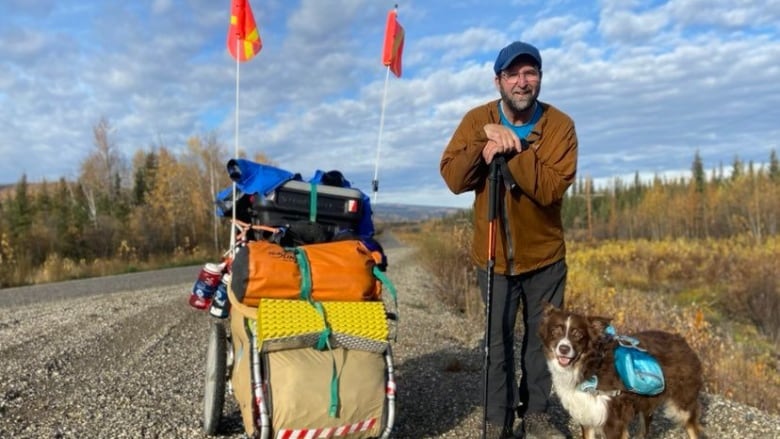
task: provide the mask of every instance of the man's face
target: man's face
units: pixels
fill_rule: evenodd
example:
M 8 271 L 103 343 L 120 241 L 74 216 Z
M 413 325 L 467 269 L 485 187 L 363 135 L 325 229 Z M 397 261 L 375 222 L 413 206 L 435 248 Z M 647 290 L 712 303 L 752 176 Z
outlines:
M 511 110 L 516 113 L 522 113 L 532 108 L 534 103 L 538 97 L 540 91 L 542 74 L 533 62 L 523 59 L 519 59 L 504 70 L 495 78 L 496 86 L 500 93 L 502 99 Z

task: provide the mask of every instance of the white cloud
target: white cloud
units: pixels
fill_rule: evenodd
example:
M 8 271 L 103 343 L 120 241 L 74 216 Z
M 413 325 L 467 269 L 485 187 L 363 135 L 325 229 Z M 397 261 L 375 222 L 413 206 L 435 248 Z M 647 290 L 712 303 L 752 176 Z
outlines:
M 737 0 L 671 0 L 668 5 L 668 12 L 674 19 L 682 25 L 711 25 L 732 28 L 747 27 L 768 25 L 777 29 L 780 24 L 780 0 Z
M 589 20 L 582 20 L 576 17 L 569 15 L 563 16 L 555 16 L 538 20 L 531 28 L 524 32 L 523 38 L 529 41 L 537 42 L 537 44 L 550 40 L 559 39 L 565 44 L 572 44 L 585 38 L 594 30 L 594 23 Z
M 171 13 L 173 8 L 173 0 L 152 0 L 151 10 L 153 14 L 162 14 Z
M 601 33 L 608 41 L 618 44 L 645 41 L 656 35 L 667 26 L 669 17 L 663 10 L 659 9 L 643 13 L 634 13 L 628 10 L 622 9 L 615 10 L 604 10 L 601 15 L 598 28 Z
M 32 30 L 27 28 L 14 27 L 7 28 L 0 32 L 0 54 L 20 59 L 27 57 L 36 56 L 45 46 L 48 42 L 44 34 Z

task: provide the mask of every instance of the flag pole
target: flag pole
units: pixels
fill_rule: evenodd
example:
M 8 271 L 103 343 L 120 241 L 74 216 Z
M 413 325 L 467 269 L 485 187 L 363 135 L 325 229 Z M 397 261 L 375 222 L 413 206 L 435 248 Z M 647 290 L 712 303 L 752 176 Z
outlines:
M 381 104 L 380 123 L 377 143 L 377 147 L 375 163 L 374 177 L 372 181 L 373 198 L 372 202 L 375 206 L 379 187 L 378 174 L 381 147 L 384 124 L 386 100 L 391 67 L 389 63 L 387 66 L 382 100 Z M 398 5 L 397 3 L 394 5 L 395 15 L 397 18 Z M 388 38 L 386 34 L 384 38 Z
M 239 117 L 240 65 L 240 57 L 239 53 L 241 41 L 241 38 L 236 38 L 236 72 L 235 95 L 235 128 L 234 137 L 235 141 L 234 150 L 234 158 L 238 159 L 239 145 Z M 237 224 L 236 220 L 237 190 L 237 186 L 234 179 L 232 182 L 232 203 L 231 207 L 232 215 L 230 242 L 230 252 L 231 260 L 234 259 L 236 247 L 236 230 Z
M 372 182 L 373 196 L 372 204 L 376 205 L 379 181 L 378 183 L 378 171 L 382 138 L 384 122 L 386 100 L 390 71 L 390 66 L 387 66 L 386 73 L 383 96 L 381 105 L 380 122 L 375 163 L 374 177 Z
M 239 153 L 240 90 L 240 61 L 247 61 L 256 55 L 262 48 L 262 41 L 248 0 L 231 0 L 231 16 L 228 37 L 227 47 L 236 61 L 235 76 L 235 130 L 234 137 L 235 141 L 234 152 L 234 158 L 238 159 Z M 232 224 L 230 236 L 231 242 L 231 257 L 235 255 L 237 229 L 241 230 L 237 224 L 237 183 L 232 177 Z M 233 40 L 236 47 L 230 47 Z

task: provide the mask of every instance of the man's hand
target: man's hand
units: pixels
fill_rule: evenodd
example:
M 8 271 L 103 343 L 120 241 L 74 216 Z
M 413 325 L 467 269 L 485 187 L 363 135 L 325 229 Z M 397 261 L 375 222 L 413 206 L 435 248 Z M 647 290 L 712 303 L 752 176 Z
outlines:
M 489 140 L 484 147 L 482 151 L 482 156 L 486 163 L 490 164 L 497 155 L 502 153 L 501 149 L 496 142 L 492 140 Z
M 486 124 L 484 128 L 488 141 L 482 151 L 482 155 L 486 163 L 491 163 L 493 159 L 496 155 L 505 154 L 509 155 L 522 151 L 521 141 L 515 133 L 509 128 L 499 124 Z

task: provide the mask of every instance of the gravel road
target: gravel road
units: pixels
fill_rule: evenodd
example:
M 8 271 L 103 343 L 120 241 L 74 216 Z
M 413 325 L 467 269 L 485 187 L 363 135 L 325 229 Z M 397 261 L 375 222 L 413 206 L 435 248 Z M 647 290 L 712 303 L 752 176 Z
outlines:
M 44 287 L 0 289 L 0 438 L 206 438 L 201 429 L 201 407 L 205 362 L 205 344 L 209 316 L 189 307 L 186 299 L 199 267 L 179 269 L 49 285 Z M 481 394 L 478 390 L 482 360 L 480 345 L 482 326 L 451 313 L 438 304 L 426 286 L 425 277 L 409 249 L 387 245 L 390 277 L 399 291 L 400 315 L 398 338 L 393 348 L 397 367 L 398 411 L 393 431 L 396 438 L 480 438 Z M 780 438 L 780 418 L 718 397 L 703 396 L 704 424 L 711 438 Z M 227 396 L 221 438 L 241 438 L 243 430 L 239 411 L 232 397 Z M 656 417 L 653 439 L 684 438 L 683 431 Z M 579 430 L 567 425 L 567 417 L 556 407 L 554 413 L 563 428 L 571 428 L 579 438 Z

